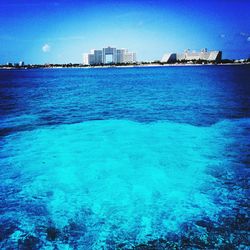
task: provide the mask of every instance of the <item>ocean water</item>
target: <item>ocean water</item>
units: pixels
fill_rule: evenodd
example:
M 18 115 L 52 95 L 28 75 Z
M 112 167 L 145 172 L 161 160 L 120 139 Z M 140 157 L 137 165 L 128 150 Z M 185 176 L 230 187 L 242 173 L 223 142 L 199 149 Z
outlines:
M 77 69 L 0 70 L 0 77 L 0 216 L 0 248 L 7 249 L 249 249 L 249 200 L 250 130 L 250 66 L 193 66 L 181 67 Z

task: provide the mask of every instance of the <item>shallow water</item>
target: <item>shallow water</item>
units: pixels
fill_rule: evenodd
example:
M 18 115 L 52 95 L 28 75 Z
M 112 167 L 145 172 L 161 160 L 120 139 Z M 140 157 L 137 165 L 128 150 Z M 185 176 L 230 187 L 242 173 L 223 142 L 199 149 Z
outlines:
M 0 233 L 1 247 L 52 249 L 56 248 L 63 249 L 133 249 L 221 248 L 238 249 L 247 249 L 249 224 L 248 215 L 249 166 L 250 156 L 249 66 L 233 67 L 199 67 L 108 69 L 85 69 L 10 71 L 1 71 L 1 135 L 0 206 L 1 218 Z

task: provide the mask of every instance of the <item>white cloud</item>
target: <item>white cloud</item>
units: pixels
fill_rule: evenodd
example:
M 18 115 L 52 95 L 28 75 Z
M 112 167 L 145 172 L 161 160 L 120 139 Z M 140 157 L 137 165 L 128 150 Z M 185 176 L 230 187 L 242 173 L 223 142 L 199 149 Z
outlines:
M 46 44 L 44 46 L 43 44 L 42 51 L 45 53 L 49 52 L 51 48 L 50 45 Z
M 221 39 L 222 38 L 225 38 L 225 34 L 220 34 Z
M 250 35 L 247 39 L 248 42 L 250 42 Z
M 247 33 L 243 32 L 240 32 L 240 35 L 244 37 L 247 36 Z

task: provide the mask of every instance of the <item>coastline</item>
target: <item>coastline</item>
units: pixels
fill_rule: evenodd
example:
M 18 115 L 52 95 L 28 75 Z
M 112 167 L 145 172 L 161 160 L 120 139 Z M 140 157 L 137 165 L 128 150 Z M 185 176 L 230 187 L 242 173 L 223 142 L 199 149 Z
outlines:
M 205 66 L 237 66 L 250 65 L 250 62 L 245 62 L 241 63 L 221 63 L 215 64 L 211 63 L 207 64 L 193 64 L 189 63 L 165 64 L 153 64 L 155 63 L 148 64 L 128 65 L 108 65 L 88 66 L 52 66 L 39 65 L 33 66 L 34 65 L 19 67 L 5 67 L 7 66 L 0 67 L 0 70 L 18 70 L 23 69 L 27 70 L 32 69 L 63 69 L 70 68 L 87 69 L 98 68 L 96 69 L 103 68 L 135 68 L 154 67 L 187 67 L 198 66 L 196 67 Z

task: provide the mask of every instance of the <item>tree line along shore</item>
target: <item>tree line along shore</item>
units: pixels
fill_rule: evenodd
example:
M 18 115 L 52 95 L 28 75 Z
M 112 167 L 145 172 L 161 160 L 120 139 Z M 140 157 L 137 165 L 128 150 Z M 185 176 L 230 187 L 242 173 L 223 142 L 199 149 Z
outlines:
M 247 59 L 235 60 L 228 59 L 224 59 L 220 62 L 201 60 L 193 60 L 189 61 L 185 60 L 178 61 L 175 63 L 167 63 L 159 61 L 148 62 L 126 63 L 118 63 L 102 64 L 86 65 L 79 63 L 54 64 L 32 64 L 22 65 L 10 64 L 0 65 L 1 70 L 2 69 L 26 69 L 47 68 L 95 68 L 116 67 L 138 67 L 143 66 L 141 67 L 148 66 L 178 66 L 199 65 L 241 65 L 250 64 L 250 58 Z

